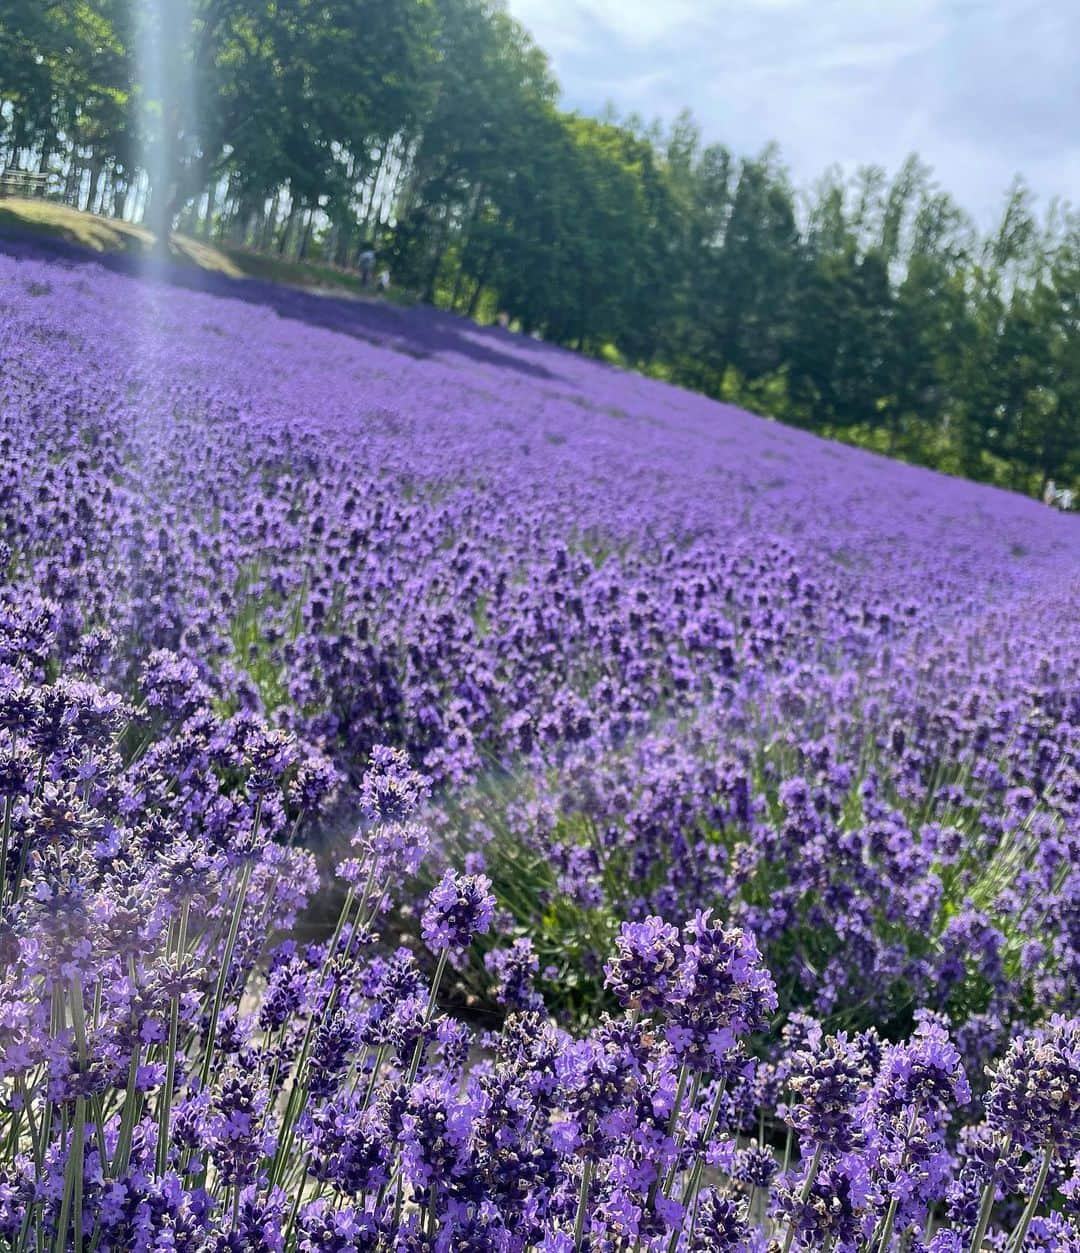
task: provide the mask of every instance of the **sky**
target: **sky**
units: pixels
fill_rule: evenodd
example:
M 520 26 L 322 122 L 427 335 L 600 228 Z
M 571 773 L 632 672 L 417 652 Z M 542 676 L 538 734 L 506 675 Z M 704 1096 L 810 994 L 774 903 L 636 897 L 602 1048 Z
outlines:
M 775 139 L 798 185 L 808 185 L 832 163 L 849 170 L 870 162 L 894 171 L 912 150 L 932 166 L 938 182 L 985 228 L 996 218 L 1013 175 L 1022 173 L 1044 211 L 1055 195 L 1080 207 L 1080 0 L 537 0 L 507 0 L 508 7 L 551 56 L 566 107 L 596 114 L 609 102 L 619 111 L 667 121 L 689 105 L 707 141 L 721 141 L 738 154 L 753 154 Z

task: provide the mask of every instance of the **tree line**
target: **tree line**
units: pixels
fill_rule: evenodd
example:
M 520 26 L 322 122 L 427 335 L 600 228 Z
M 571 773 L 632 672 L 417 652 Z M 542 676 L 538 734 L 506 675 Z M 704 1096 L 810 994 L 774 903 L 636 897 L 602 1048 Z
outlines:
M 429 302 L 487 321 L 503 311 L 522 331 L 626 364 L 792 423 L 932 466 L 1036 493 L 1080 481 L 1080 215 L 1065 206 L 1040 216 L 1021 181 L 1008 190 L 997 226 L 981 232 L 915 156 L 891 177 L 874 166 L 847 177 L 830 170 L 812 188 L 796 189 L 775 148 L 747 157 L 705 142 L 689 114 L 667 128 L 632 117 L 590 118 L 563 109 L 547 57 L 496 0 L 7 0 L 0 12 L 0 155 L 6 167 L 47 173 L 51 194 L 79 208 L 143 222 L 164 238 L 172 228 L 224 243 L 350 267 L 373 244 L 401 283 Z

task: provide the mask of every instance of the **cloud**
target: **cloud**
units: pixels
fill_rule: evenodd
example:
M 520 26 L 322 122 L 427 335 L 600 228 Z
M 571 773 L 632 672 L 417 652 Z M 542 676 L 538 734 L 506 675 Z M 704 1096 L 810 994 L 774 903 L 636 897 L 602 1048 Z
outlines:
M 631 48 L 646 47 L 658 39 L 662 39 L 675 27 L 683 40 L 698 21 L 703 6 L 691 0 L 667 0 L 663 4 L 650 0 L 511 0 L 510 10 L 539 36 L 544 47 L 560 43 L 587 51 L 586 41 L 591 34 L 603 32 Z
M 1072 0 L 706 0 L 509 0 L 510 7 L 552 54 L 568 105 L 595 113 L 609 100 L 620 110 L 670 120 L 684 104 L 692 108 L 706 135 L 744 153 L 777 139 L 799 182 L 809 182 L 832 162 L 850 168 L 872 161 L 894 169 L 912 149 L 933 165 L 941 183 L 982 220 L 989 220 L 1014 173 L 1021 171 L 1044 200 L 1054 195 L 1080 201 L 1080 73 L 1075 51 L 1080 45 L 1080 4 Z

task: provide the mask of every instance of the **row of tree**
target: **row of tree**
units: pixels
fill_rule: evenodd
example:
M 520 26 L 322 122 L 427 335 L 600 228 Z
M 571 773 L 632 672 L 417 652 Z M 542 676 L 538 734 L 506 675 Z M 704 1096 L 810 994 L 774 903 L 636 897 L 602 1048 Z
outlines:
M 798 193 L 774 150 L 742 159 L 720 145 L 705 145 L 688 115 L 665 131 L 635 119 L 593 119 L 562 111 L 547 58 L 496 0 L 7 0 L 0 10 L 0 151 L 8 167 L 49 173 L 52 193 L 81 208 L 144 221 L 161 236 L 176 227 L 221 241 L 349 266 L 374 240 L 397 278 L 426 299 L 482 319 L 504 310 L 524 331 L 624 362 L 794 423 L 939 467 L 1035 492 L 1080 479 L 1080 216 L 1063 210 L 1038 220 L 1025 187 L 1013 186 L 997 228 L 983 236 L 914 157 L 891 179 L 873 167 L 848 180 L 830 172 L 812 189 Z

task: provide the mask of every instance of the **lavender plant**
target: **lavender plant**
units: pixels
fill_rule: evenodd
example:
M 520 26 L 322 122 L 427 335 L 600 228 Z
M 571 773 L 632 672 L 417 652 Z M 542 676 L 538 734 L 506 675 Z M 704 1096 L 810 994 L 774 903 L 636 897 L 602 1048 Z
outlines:
M 829 1250 L 864 1253 L 1074 1249 L 1080 805 L 1077 522 L 1026 500 L 893 465 L 511 336 L 390 312 L 376 342 L 337 305 L 318 328 L 195 292 L 152 302 L 133 280 L 0 255 L 0 1244 L 16 1249 L 525 1250 Z
M 495 901 L 483 876 L 446 872 L 421 908 L 426 954 L 381 943 L 377 930 L 419 866 L 418 808 L 428 787 L 396 751 L 378 748 L 361 782 L 363 820 L 337 870 L 347 888 L 338 922 L 322 939 L 303 941 L 294 928 L 320 881 L 313 856 L 294 841 L 333 799 L 333 772 L 254 716 L 214 712 L 197 682 L 162 722 L 160 659 L 148 668 L 136 707 L 82 676 L 42 679 L 18 641 L 26 619 L 15 609 L 6 617 L 0 711 L 5 729 L 0 1151 L 0 1236 L 12 1249 L 537 1250 L 980 1249 L 989 1229 L 1011 1237 L 1010 1248 L 1054 1248 L 1080 1236 L 1053 1197 L 1071 1194 L 1080 1123 L 1080 1023 L 1059 1017 L 1015 1042 L 991 1072 L 981 1120 L 960 1055 L 942 1019 L 925 1014 L 909 1042 L 827 1035 L 810 1019 L 775 1037 L 776 989 L 752 935 L 701 912 L 678 928 L 657 918 L 622 925 L 604 975 L 621 1009 L 578 1036 L 555 1025 L 530 983 L 537 964 L 520 940 L 492 962 L 514 1007 L 496 1030 L 478 1033 L 440 1008 L 441 984 L 493 920 Z M 153 744 L 132 753 L 124 747 L 151 717 L 159 721 Z

